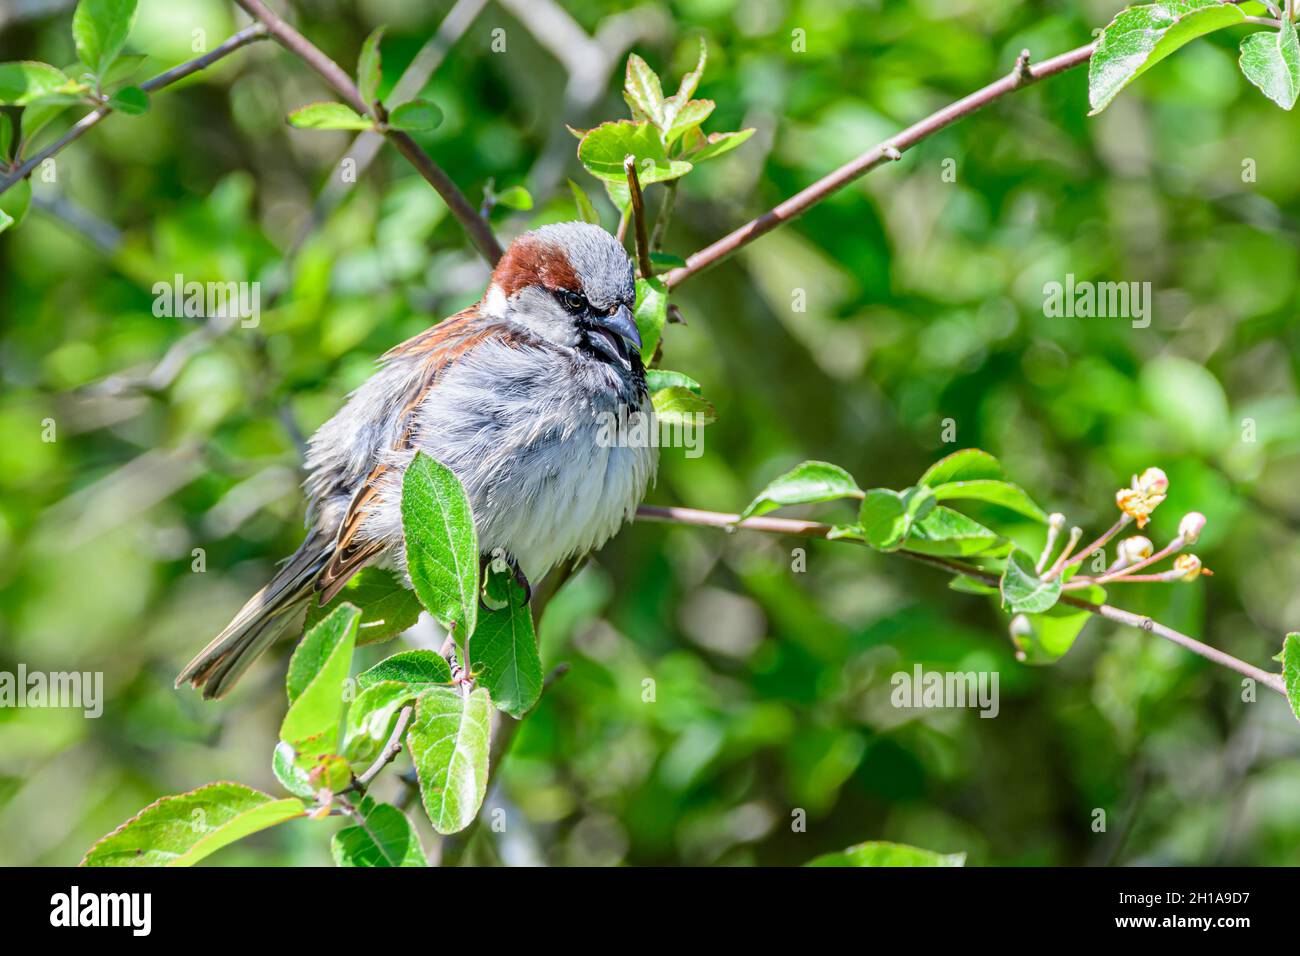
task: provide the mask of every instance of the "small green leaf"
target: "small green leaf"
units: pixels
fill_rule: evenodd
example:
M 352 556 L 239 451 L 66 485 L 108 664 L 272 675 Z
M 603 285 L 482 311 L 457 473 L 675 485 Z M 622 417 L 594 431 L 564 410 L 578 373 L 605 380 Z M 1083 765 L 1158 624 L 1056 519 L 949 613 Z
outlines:
M 0 231 L 6 228 L 16 228 L 21 225 L 29 210 L 32 192 L 31 180 L 27 178 L 18 181 L 0 196 L 0 212 L 8 221 L 0 221 Z
M 333 600 L 323 607 L 313 600 L 309 606 L 304 629 L 309 629 L 326 617 L 341 604 L 348 603 L 361 609 L 356 646 L 379 643 L 392 639 L 416 624 L 422 607 L 414 592 L 404 586 L 392 572 L 376 567 L 366 567 L 353 576 Z
M 1284 109 L 1291 110 L 1300 94 L 1300 43 L 1294 23 L 1288 19 L 1283 19 L 1281 28 L 1277 33 L 1262 32 L 1249 35 L 1241 42 L 1239 64 L 1242 74 L 1271 100 Z
M 443 113 L 439 107 L 427 100 L 414 100 L 397 106 L 389 115 L 388 126 L 393 129 L 409 131 L 426 131 L 436 129 L 443 121 Z
M 24 146 L 31 144 L 37 134 L 51 121 L 70 106 L 83 102 L 81 96 L 62 94 L 52 94 L 34 99 L 24 108 L 19 119 Z
M 493 577 L 504 581 L 503 607 L 483 613 L 470 643 L 471 669 L 482 684 L 487 687 L 496 706 L 518 719 L 535 705 L 541 694 L 543 677 L 531 611 L 522 588 L 508 575 L 497 575 Z
M 634 157 L 639 181 L 642 187 L 679 178 L 692 170 L 692 163 L 680 160 L 670 160 L 656 130 L 649 122 L 621 121 L 604 123 L 588 131 L 579 143 L 578 155 L 585 168 L 603 183 L 613 202 L 622 211 L 628 207 L 630 199 L 623 162 L 628 154 Z
M 770 482 L 748 506 L 740 516 L 740 520 L 757 515 L 762 515 L 786 505 L 800 504 L 829 501 L 849 497 L 863 499 L 864 494 L 850 474 L 842 468 L 830 463 L 815 460 L 802 462 L 789 471 Z
M 532 210 L 534 204 L 531 194 L 522 186 L 515 185 L 506 189 L 496 195 L 496 204 L 520 211 Z
M 696 164 L 710 160 L 731 151 L 745 142 L 757 131 L 753 128 L 747 128 L 739 131 L 710 133 L 699 145 L 694 146 L 688 154 L 690 161 Z
M 870 546 L 880 551 L 894 551 L 900 547 L 909 529 L 909 519 L 903 494 L 890 489 L 876 488 L 867 491 L 861 505 L 859 516 L 859 525 L 862 533 Z
M 625 99 L 632 110 L 634 118 L 645 118 L 661 128 L 664 121 L 664 98 L 659 77 L 642 58 L 635 54 L 630 54 L 627 59 L 624 94 Z
M 333 102 L 320 102 L 307 105 L 289 114 L 288 119 L 289 124 L 297 128 L 331 130 L 367 130 L 374 128 L 374 121 L 368 117 L 361 116 L 344 104 Z
M 905 545 L 908 550 L 931 555 L 965 557 L 987 553 L 1003 541 L 996 533 L 965 515 L 943 506 L 935 506 L 925 515 L 913 523 L 907 534 Z
M 331 840 L 331 854 L 338 867 L 426 867 L 428 863 L 415 830 L 410 821 L 400 809 L 389 804 L 379 803 L 366 796 L 357 808 L 364 821 L 364 826 L 353 825 L 338 831 Z
M 687 388 L 675 386 L 671 386 L 655 392 L 651 397 L 658 424 L 673 427 L 702 427 L 714 423 L 717 419 L 716 409 L 710 402 Z
M 572 180 L 567 180 L 573 197 L 579 218 L 583 221 L 591 224 L 600 225 L 600 217 L 592 202 L 584 190 Z
M 682 267 L 687 265 L 687 260 L 681 256 L 660 251 L 655 251 L 650 254 L 651 263 L 656 273 L 667 271 L 674 268 Z
M 1214 0 L 1164 0 L 1164 2 L 1135 6 L 1120 12 L 1103 31 L 1091 56 L 1089 67 L 1089 97 L 1092 115 L 1099 113 L 1109 105 L 1122 89 L 1147 70 L 1194 39 L 1225 27 L 1244 22 L 1245 13 L 1237 6 Z
M 965 449 L 953 453 L 941 459 L 930 467 L 921 477 L 917 484 L 932 487 L 947 483 L 980 479 L 999 479 L 1004 476 L 1000 463 L 991 455 L 979 449 Z
M 422 452 L 418 451 L 404 475 L 401 507 L 408 569 L 415 590 L 426 610 L 445 627 L 454 627 L 455 638 L 463 644 L 475 630 L 478 604 L 479 547 L 471 507 L 461 484 L 449 469 Z
M 481 685 L 465 696 L 460 688 L 435 688 L 424 691 L 418 699 L 416 715 L 405 737 L 419 780 L 425 810 L 436 831 L 444 835 L 457 832 L 468 826 L 477 815 L 485 796 L 488 772 L 490 727 L 492 706 L 489 692 Z
M 80 865 L 87 866 L 190 866 L 225 846 L 253 833 L 303 815 L 306 808 L 301 800 L 294 798 L 279 799 L 236 783 L 222 782 L 207 785 L 187 793 L 161 798 L 93 845 Z
M 133 24 L 137 5 L 136 0 L 79 0 L 73 17 L 72 28 L 77 54 L 82 63 L 98 77 L 102 77 L 121 51 Z
M 24 106 L 40 97 L 60 92 L 70 81 L 63 72 L 51 65 L 35 61 L 0 62 L 0 105 Z
M 959 575 L 949 580 L 949 588 L 954 591 L 977 595 L 994 595 L 999 594 L 998 588 L 966 575 Z
M 127 54 L 119 56 L 105 73 L 101 80 L 103 87 L 108 88 L 124 82 L 137 72 L 148 58 L 146 54 Z
M 1019 486 L 1005 481 L 990 479 L 976 479 L 974 480 L 947 482 L 934 486 L 934 495 L 939 500 L 977 500 L 995 504 L 1044 523 L 1049 519 L 1046 514 Z
M 364 766 L 376 759 L 392 732 L 394 723 L 401 708 L 414 699 L 424 686 L 399 681 L 379 681 L 366 686 L 348 708 L 341 751 L 350 764 Z
M 382 81 L 382 74 L 380 44 L 385 28 L 381 26 L 373 31 L 364 42 L 359 57 L 357 69 L 358 88 L 362 101 L 370 108 L 377 101 L 379 88 Z
M 677 387 L 684 388 L 698 395 L 703 393 L 701 385 L 693 379 L 683 373 L 660 369 L 646 369 L 646 376 L 647 389 L 652 393 L 671 387 Z
M 1033 665 L 1053 664 L 1067 653 L 1084 627 L 1093 616 L 1089 611 L 1059 602 L 1046 612 L 1026 615 L 1030 625 L 1029 634 L 1012 633 L 1012 640 L 1023 655 L 1024 662 Z M 1098 604 L 1104 603 L 1106 597 L 1104 589 L 1094 586 L 1070 592 L 1074 596 Z
M 1009 555 L 1000 583 L 1003 607 L 1009 609 L 1014 613 L 1041 613 L 1050 609 L 1057 603 L 1062 589 L 1062 583 L 1059 577 L 1044 582 L 1036 572 L 1034 559 L 1026 552 L 1018 548 Z
M 811 860 L 806 866 L 816 867 L 964 867 L 966 853 L 941 854 L 907 845 L 875 841 L 859 844 L 839 852 L 822 855 Z
M 646 366 L 652 361 L 667 320 L 668 289 L 661 279 L 653 278 L 640 278 L 636 280 L 636 299 L 634 309 L 634 316 L 641 341 L 641 356 Z
M 451 675 L 448 663 L 441 655 L 429 650 L 410 650 L 393 655 L 360 674 L 357 679 L 358 685 L 363 689 L 381 682 L 400 682 L 417 685 L 417 689 L 424 689 L 422 685 L 450 685 Z
M 290 744 L 280 741 L 273 752 L 272 769 L 277 779 L 291 794 L 306 799 L 315 799 L 316 792 L 310 781 L 308 772 L 299 762 L 297 753 Z
M 699 127 L 711 114 L 717 105 L 711 100 L 690 100 L 673 113 L 675 104 L 669 103 L 669 112 L 672 113 L 671 124 L 664 136 L 665 143 L 670 145 L 689 131 Z M 729 134 L 733 136 L 740 134 Z
M 1289 702 L 1296 717 L 1300 720 L 1300 632 L 1290 632 L 1285 638 L 1283 647 L 1282 672 Z
M 360 611 L 350 604 L 343 604 L 306 634 L 292 656 L 286 677 L 286 687 L 290 705 L 280 728 L 280 739 L 301 750 L 304 742 L 310 741 L 313 754 L 334 751 L 343 705 L 343 685 L 349 674 Z
M 117 91 L 109 98 L 108 103 L 110 107 L 127 115 L 142 115 L 149 111 L 150 101 L 148 94 L 138 86 L 127 86 Z

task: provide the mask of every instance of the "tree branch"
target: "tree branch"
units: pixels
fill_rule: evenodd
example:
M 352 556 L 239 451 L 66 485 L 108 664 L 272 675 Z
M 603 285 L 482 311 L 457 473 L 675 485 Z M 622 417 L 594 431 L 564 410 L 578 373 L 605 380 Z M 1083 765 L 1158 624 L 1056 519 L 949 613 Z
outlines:
M 502 255 L 502 250 L 490 227 L 442 168 L 405 132 L 389 129 L 382 133 L 437 192 L 468 234 L 474 245 L 490 265 L 495 265 Z M 369 115 L 370 110 L 350 76 L 335 62 L 259 0 L 233 0 L 248 14 L 265 25 L 269 33 L 279 44 L 299 58 L 316 72 L 360 115 Z
M 1117 623 L 1158 635 L 1207 659 L 1255 680 L 1286 696 L 1286 689 L 1281 675 L 1263 670 L 1148 618 L 1123 609 L 1104 604 L 1095 604 L 1070 595 L 1061 595 L 1060 601 Z M 815 522 L 762 516 L 739 520 L 739 515 L 685 508 L 642 505 L 637 510 L 637 519 L 728 529 L 735 528 L 811 538 L 826 538 L 831 530 L 831 525 Z M 999 577 L 987 571 L 945 558 L 900 549 L 903 556 L 996 586 Z
M 239 49 L 268 35 L 266 27 L 258 22 L 233 35 L 206 55 L 179 65 L 140 84 L 140 88 L 146 92 L 151 93 L 166 87 L 203 69 Z M 25 162 L 12 172 L 0 179 L 0 193 L 4 192 L 17 182 L 26 177 L 43 162 L 79 138 L 115 110 L 105 104 L 84 116 L 60 138 Z
M 641 277 L 649 280 L 653 275 L 653 269 L 650 257 L 650 250 L 644 200 L 635 163 L 635 156 L 630 154 L 625 157 L 623 165 L 629 188 L 631 208 L 634 221 L 634 237 Z
M 685 265 L 665 273 L 662 278 L 672 288 L 730 256 L 757 238 L 797 217 L 828 196 L 881 165 L 900 159 L 902 153 L 955 122 L 1012 92 L 1085 63 L 1092 54 L 1095 44 L 1087 44 L 1036 65 L 1030 65 L 1026 54 L 1022 53 L 1012 71 L 1000 79 L 930 115 L 869 150 L 758 217 L 689 257 Z

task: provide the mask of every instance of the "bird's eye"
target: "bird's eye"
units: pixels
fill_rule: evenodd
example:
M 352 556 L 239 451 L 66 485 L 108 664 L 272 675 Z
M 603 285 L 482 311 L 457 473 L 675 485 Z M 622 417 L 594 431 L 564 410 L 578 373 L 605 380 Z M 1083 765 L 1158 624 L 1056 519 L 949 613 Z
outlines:
M 585 297 L 578 293 L 570 291 L 566 291 L 563 296 L 566 307 L 573 312 L 579 312 L 585 310 L 587 303 Z

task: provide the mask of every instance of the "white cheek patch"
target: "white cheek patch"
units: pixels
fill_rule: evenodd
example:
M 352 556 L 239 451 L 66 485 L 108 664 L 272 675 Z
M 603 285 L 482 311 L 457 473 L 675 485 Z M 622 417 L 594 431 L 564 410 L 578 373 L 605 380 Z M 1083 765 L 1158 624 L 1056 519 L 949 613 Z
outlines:
M 505 317 L 507 310 L 507 300 L 503 290 L 494 282 L 488 288 L 484 301 L 484 312 L 491 317 L 500 319 Z

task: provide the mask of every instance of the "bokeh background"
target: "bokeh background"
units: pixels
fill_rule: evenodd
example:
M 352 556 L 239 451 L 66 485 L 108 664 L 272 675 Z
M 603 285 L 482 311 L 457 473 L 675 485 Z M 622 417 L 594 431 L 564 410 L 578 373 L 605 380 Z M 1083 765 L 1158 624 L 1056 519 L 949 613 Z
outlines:
M 1173 490 L 1152 524 L 1160 542 L 1193 507 L 1210 519 L 1198 551 L 1216 575 L 1193 585 L 1113 588 L 1111 598 L 1263 666 L 1300 622 L 1300 333 L 1296 324 L 1300 122 L 1267 101 L 1235 69 L 1239 29 L 1195 43 L 1140 80 L 1101 117 L 1088 120 L 1084 70 L 1024 90 L 927 142 L 675 294 L 688 325 L 670 327 L 663 364 L 698 378 L 720 412 L 698 460 L 667 449 L 651 502 L 737 511 L 773 476 L 806 457 L 841 463 L 865 486 L 906 487 L 935 459 L 958 447 L 985 447 L 1042 503 L 1096 534 L 1113 521 L 1113 491 L 1149 464 L 1167 470 Z M 390 148 L 350 186 L 337 183 L 348 134 L 290 130 L 284 114 L 330 93 L 299 61 L 262 42 L 156 98 L 146 117 L 113 116 L 58 157 L 56 183 L 35 182 L 36 205 L 23 227 L 0 237 L 0 669 L 103 671 L 106 712 L 0 710 L 0 863 L 73 865 L 93 841 L 158 796 L 229 778 L 278 793 L 269 760 L 283 712 L 284 643 L 221 704 L 171 689 L 172 676 L 301 540 L 300 445 L 390 346 L 479 297 L 487 274 L 438 198 Z M 868 839 L 899 840 L 985 864 L 1300 864 L 1300 727 L 1276 694 L 1243 703 L 1239 678 L 1156 638 L 1094 620 L 1058 666 L 1032 669 L 1014 662 L 1002 615 L 990 599 L 949 591 L 944 574 L 854 546 L 640 523 L 628 528 L 555 598 L 541 627 L 543 664 L 572 666 L 524 723 L 488 806 L 506 808 L 509 825 L 489 849 L 506 862 L 566 864 L 792 864 Z M 492 216 L 502 237 L 574 215 L 566 176 L 591 189 L 565 128 L 627 115 L 619 94 L 624 54 L 634 48 L 675 85 L 704 35 L 711 54 L 701 93 L 719 103 L 709 129 L 758 128 L 751 142 L 686 178 L 666 249 L 685 256 L 910 122 L 1006 71 L 1022 47 L 1041 58 L 1080 45 L 1120 7 L 1114 2 L 759 0 L 461 2 L 448 30 L 449 2 L 309 0 L 274 5 L 349 70 L 369 30 L 386 23 L 385 87 L 423 50 L 440 63 L 423 90 L 447 115 L 421 142 L 476 202 L 488 180 L 532 189 L 537 208 Z M 143 0 L 128 49 L 149 54 L 143 77 L 189 58 L 196 28 L 211 47 L 246 22 L 221 0 Z M 154 282 L 188 279 L 262 281 L 261 326 L 218 330 L 152 315 Z M 924 667 L 1001 672 L 1001 713 L 896 711 L 888 702 L 891 673 Z M 1043 283 L 1077 279 L 1152 282 L 1153 323 L 1044 317 Z M 0 3 L 0 58 L 73 62 L 69 2 Z M 224 850 L 213 863 L 326 864 L 330 823 L 299 822 Z M 312 205 L 324 190 L 337 201 L 311 226 Z M 815 514 L 847 519 L 848 505 L 828 505 Z M 792 289 L 807 290 L 807 311 L 792 310 Z

